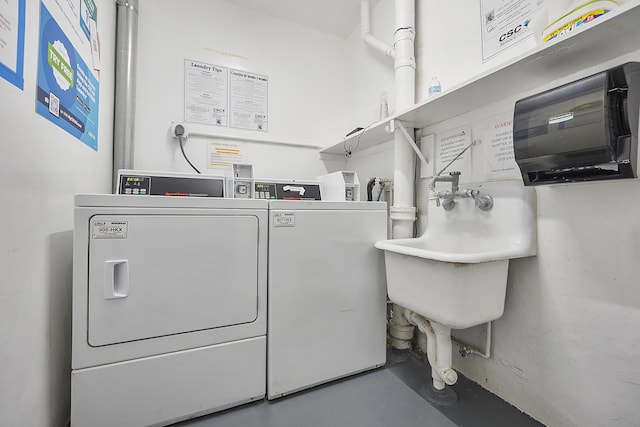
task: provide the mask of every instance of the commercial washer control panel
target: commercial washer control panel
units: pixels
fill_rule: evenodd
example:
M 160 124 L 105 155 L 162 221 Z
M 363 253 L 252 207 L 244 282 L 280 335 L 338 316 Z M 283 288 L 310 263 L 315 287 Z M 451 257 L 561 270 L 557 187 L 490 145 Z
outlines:
M 254 198 L 258 199 L 277 200 L 322 200 L 320 183 L 315 181 L 278 180 L 256 180 L 254 190 Z
M 118 176 L 118 194 L 122 194 L 144 196 L 150 195 L 173 196 L 202 197 L 224 197 L 225 181 L 224 176 L 210 175 L 184 174 L 128 170 L 120 170 Z

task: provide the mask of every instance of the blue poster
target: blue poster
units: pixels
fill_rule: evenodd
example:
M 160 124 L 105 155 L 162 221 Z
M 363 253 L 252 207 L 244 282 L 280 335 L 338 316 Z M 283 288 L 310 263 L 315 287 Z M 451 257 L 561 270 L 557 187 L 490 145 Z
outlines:
M 25 1 L 26 0 L 0 0 L 0 77 L 15 85 L 19 89 L 23 90 L 24 86 L 23 70 L 24 62 Z
M 36 112 L 57 125 L 96 151 L 98 150 L 97 132 L 98 128 L 99 82 L 45 6 L 41 2 L 40 21 L 40 37 L 38 57 L 37 93 Z

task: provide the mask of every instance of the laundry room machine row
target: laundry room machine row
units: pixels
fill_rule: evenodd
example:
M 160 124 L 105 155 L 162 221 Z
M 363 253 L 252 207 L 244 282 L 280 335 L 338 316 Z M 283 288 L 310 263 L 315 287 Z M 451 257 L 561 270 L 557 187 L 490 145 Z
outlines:
M 275 200 L 291 198 L 291 190 L 275 192 L 271 201 L 214 197 L 134 197 L 122 195 L 77 195 L 75 207 L 72 386 L 72 426 L 129 425 L 163 425 L 264 398 L 272 399 L 385 364 L 386 298 L 384 264 L 373 243 L 386 237 L 387 212 L 385 203 L 357 202 L 327 202 L 307 199 L 316 194 L 315 182 L 305 184 L 305 200 Z M 258 180 L 255 188 L 282 188 L 287 182 Z

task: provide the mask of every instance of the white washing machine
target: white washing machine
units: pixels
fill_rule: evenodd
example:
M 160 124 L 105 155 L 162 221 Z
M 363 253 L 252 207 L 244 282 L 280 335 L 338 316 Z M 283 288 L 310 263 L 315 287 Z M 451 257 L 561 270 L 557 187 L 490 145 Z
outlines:
M 272 399 L 330 381 L 384 365 L 386 361 L 386 283 L 383 257 L 374 247 L 374 242 L 387 237 L 387 212 L 385 202 L 339 202 L 270 200 L 269 224 L 268 321 L 267 396 Z
M 109 195 L 79 195 L 75 197 L 71 423 L 73 427 L 163 425 L 265 398 L 266 342 L 268 203 L 262 200 L 245 200 L 213 198 Z

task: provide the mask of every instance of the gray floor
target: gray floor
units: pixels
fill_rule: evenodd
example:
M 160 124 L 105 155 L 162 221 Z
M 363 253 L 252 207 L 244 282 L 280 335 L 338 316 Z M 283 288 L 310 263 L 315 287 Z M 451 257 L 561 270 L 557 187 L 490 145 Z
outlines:
M 385 367 L 328 384 L 273 401 L 263 401 L 242 406 L 219 413 L 180 423 L 173 427 L 363 427 L 389 427 L 394 426 L 419 427 L 538 427 L 542 425 L 494 395 L 462 376 L 453 388 L 458 396 L 458 402 L 451 405 L 432 405 L 427 400 L 430 389 L 430 369 L 420 357 L 408 351 L 390 351 Z

